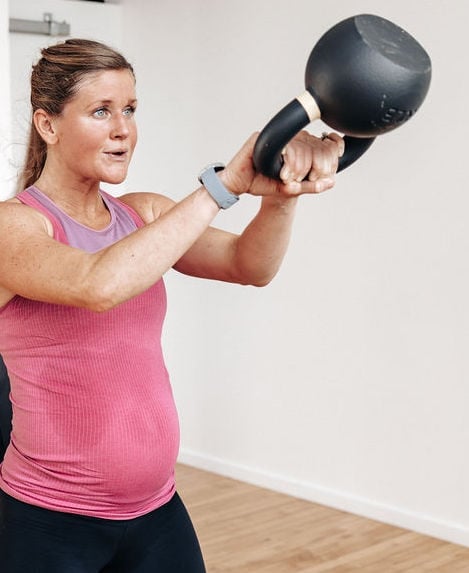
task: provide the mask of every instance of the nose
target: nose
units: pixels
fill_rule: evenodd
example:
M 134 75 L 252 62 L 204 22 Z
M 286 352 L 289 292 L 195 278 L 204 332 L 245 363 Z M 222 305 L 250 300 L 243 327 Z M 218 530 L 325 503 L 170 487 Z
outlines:
M 114 116 L 112 123 L 111 132 L 111 138 L 116 139 L 125 139 L 129 134 L 130 129 L 129 124 L 129 119 L 120 114 Z

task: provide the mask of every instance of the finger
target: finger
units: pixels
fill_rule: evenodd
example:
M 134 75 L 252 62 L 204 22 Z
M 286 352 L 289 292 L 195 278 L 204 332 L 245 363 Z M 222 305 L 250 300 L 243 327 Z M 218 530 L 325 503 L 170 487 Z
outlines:
M 325 150 L 320 151 L 318 150 L 315 155 L 313 163 L 307 177 L 308 180 L 312 182 L 318 181 L 321 179 L 330 177 L 336 172 L 338 165 L 338 158 L 336 154 L 332 155 Z
M 300 183 L 300 182 L 293 181 L 281 186 L 280 192 L 285 195 L 292 196 L 306 194 L 320 194 L 332 188 L 335 183 L 335 179 L 332 177 L 322 177 L 324 178 L 319 178 L 313 181 L 306 179 Z
M 310 170 L 313 156 L 313 153 L 310 145 L 308 144 L 298 136 L 285 147 L 282 153 L 284 161 L 284 164 L 280 173 L 281 180 L 286 183 L 288 182 L 295 181 L 300 182 L 306 177 Z
M 307 177 L 312 181 L 324 177 L 328 177 L 335 174 L 337 171 L 339 163 L 339 154 L 343 146 L 343 142 L 339 135 L 333 134 L 329 137 L 329 134 L 323 134 L 319 144 L 316 148 L 314 159 L 311 171 Z
M 310 134 L 307 131 L 303 130 L 296 135 L 282 151 L 284 162 L 280 175 L 281 180 L 285 183 L 293 181 L 301 182 L 305 179 L 313 182 L 321 178 L 335 174 L 338 168 L 338 158 L 343 153 L 344 145 L 343 140 L 337 133 L 323 133 L 321 139 Z
M 343 154 L 345 150 L 345 146 L 343 138 L 339 134 L 332 132 L 330 133 L 324 132 L 321 137 L 322 142 L 323 141 L 328 140 L 334 142 L 338 147 L 338 154 L 340 158 Z

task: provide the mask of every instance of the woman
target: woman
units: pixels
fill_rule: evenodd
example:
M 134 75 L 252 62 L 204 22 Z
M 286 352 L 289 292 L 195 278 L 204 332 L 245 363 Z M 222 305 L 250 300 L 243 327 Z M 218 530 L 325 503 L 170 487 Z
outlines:
M 135 112 L 137 102 L 133 69 L 121 54 L 98 42 L 76 39 L 45 48 L 31 75 L 32 122 L 26 160 L 17 197 L 0 205 L 0 350 L 10 375 L 13 422 L 11 441 L 0 469 L 0 561 L 3 573 L 203 572 L 203 560 L 191 522 L 175 489 L 174 470 L 178 449 L 178 422 L 160 342 L 166 303 L 163 276 L 171 267 L 191 276 L 257 286 L 266 285 L 277 272 L 287 247 L 298 195 L 331 189 L 343 143 L 335 133 L 322 141 L 302 131 L 285 149 L 281 182 L 269 180 L 253 171 L 252 153 L 256 135 L 251 136 L 225 169 L 217 172 L 211 167 L 202 176 L 203 184 L 178 203 L 155 193 L 134 193 L 115 199 L 100 189 L 101 182 L 116 184 L 124 181 L 137 139 Z M 244 193 L 262 196 L 259 212 L 239 236 L 209 226 L 220 209 L 234 203 Z

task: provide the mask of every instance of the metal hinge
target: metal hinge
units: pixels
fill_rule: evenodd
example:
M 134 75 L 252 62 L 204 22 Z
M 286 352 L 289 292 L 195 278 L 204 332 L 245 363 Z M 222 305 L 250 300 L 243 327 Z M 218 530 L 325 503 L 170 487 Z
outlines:
M 39 21 L 11 18 L 9 20 L 9 32 L 20 33 L 38 34 L 52 36 L 70 36 L 70 24 L 64 21 L 62 22 L 57 22 L 53 20 L 52 13 L 46 12 L 43 16 L 43 21 Z

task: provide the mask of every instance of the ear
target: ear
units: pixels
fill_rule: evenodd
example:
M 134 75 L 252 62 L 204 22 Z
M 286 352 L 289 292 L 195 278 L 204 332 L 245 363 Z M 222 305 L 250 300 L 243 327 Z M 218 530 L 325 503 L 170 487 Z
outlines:
M 47 112 L 42 109 L 39 109 L 34 112 L 33 117 L 33 121 L 36 129 L 39 134 L 46 144 L 54 144 L 57 140 L 57 135 L 55 131 L 53 119 Z

